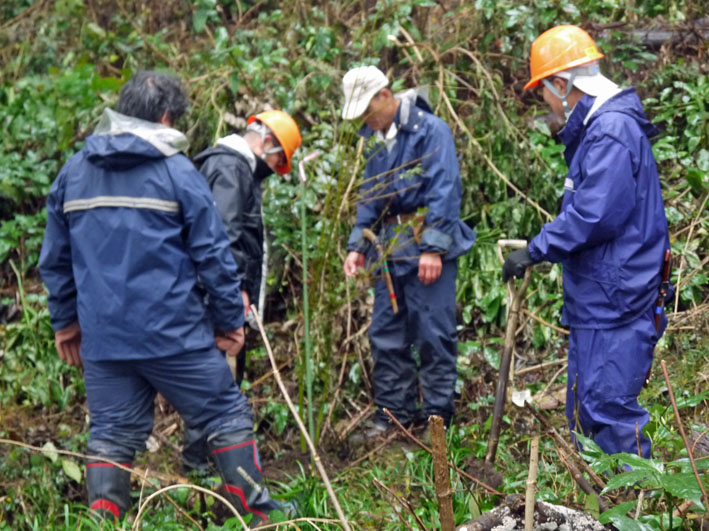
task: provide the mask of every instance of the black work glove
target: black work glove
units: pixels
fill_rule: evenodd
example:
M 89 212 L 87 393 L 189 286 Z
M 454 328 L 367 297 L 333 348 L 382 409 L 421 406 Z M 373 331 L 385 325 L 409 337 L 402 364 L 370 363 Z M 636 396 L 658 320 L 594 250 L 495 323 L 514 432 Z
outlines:
M 504 283 L 514 276 L 518 278 L 524 277 L 526 268 L 534 264 L 527 246 L 526 248 L 513 250 L 508 254 L 502 269 L 502 279 Z

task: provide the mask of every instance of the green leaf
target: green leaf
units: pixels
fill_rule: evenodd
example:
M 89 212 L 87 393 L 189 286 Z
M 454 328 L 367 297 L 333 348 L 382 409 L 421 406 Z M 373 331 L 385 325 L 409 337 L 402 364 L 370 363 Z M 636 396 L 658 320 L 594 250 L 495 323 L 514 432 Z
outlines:
M 620 465 L 629 465 L 634 470 L 641 470 L 663 474 L 665 471 L 664 465 L 660 462 L 652 459 L 647 459 L 634 454 L 626 453 L 617 453 L 612 456 L 617 459 Z
M 201 33 L 206 25 L 207 20 L 209 15 L 209 10 L 199 9 L 195 14 L 193 18 L 193 28 L 197 33 Z
M 660 477 L 660 484 L 669 492 L 675 496 L 692 501 L 692 502 L 703 510 L 705 509 L 702 500 L 702 493 L 699 485 L 693 473 L 675 473 Z
M 585 511 L 596 519 L 598 519 L 600 510 L 599 505 L 598 498 L 594 495 L 587 495 L 586 498 L 584 508 Z
M 50 441 L 43 445 L 42 449 L 45 456 L 49 458 L 52 463 L 56 463 L 58 459 L 57 449 L 55 445 Z
M 82 473 L 80 468 L 74 461 L 64 458 L 66 459 L 62 459 L 62 468 L 64 472 L 68 477 L 72 479 L 78 483 L 82 483 Z
M 484 347 L 484 356 L 486 360 L 495 370 L 499 370 L 500 364 L 500 354 L 499 349 L 488 346 Z
M 629 501 L 620 504 L 614 507 L 603 512 L 598 519 L 603 525 L 608 524 L 613 517 L 622 516 L 626 515 L 629 511 L 636 507 L 637 503 L 636 501 Z
M 630 470 L 632 471 L 625 472 L 615 476 L 609 480 L 606 486 L 601 493 L 605 493 L 621 487 L 626 487 L 634 485 L 647 479 L 648 475 L 648 470 Z
M 653 528 L 629 517 L 621 515 L 609 517 L 609 523 L 613 524 L 617 529 L 624 531 L 654 531 Z

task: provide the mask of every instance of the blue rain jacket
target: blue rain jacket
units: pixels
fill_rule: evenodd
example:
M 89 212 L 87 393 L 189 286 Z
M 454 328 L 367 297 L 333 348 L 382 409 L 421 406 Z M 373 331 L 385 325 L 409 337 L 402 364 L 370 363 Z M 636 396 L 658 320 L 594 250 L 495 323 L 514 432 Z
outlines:
M 393 275 L 403 275 L 417 268 L 421 252 L 440 252 L 443 260 L 452 260 L 472 249 L 476 234 L 460 218 L 462 187 L 453 139 L 448 124 L 433 115 L 429 104 L 412 89 L 396 96 L 401 101 L 394 120 L 398 130 L 392 146 L 388 149 L 384 143 L 378 143 L 369 154 L 360 191 L 356 220 L 348 242 L 348 251 L 369 252 L 369 245 L 362 237 L 362 229 L 370 228 L 376 232 L 384 231 L 383 240 L 388 242 L 390 253 L 387 257 Z M 410 228 L 382 222 L 389 216 L 415 213 L 425 208 L 425 221 L 420 246 L 416 243 Z M 373 137 L 374 131 L 365 124 L 358 133 L 365 138 Z
M 87 138 L 86 146 L 68 161 L 53 184 L 47 202 L 47 226 L 40 259 L 40 272 L 49 292 L 49 306 L 53 328 L 58 331 L 78 319 L 82 332 L 81 357 L 93 361 L 155 358 L 214 348 L 214 330 L 233 330 L 243 325 L 243 308 L 236 267 L 222 223 L 205 180 L 180 150 L 186 145 L 186 137 L 174 129 L 129 117 L 107 110 L 93 134 Z
M 621 91 L 600 106 L 583 125 L 595 99 L 585 94 L 575 107 L 559 137 L 566 147 L 564 154 L 569 168 L 560 215 L 551 222 L 544 225 L 540 233 L 530 242 L 529 251 L 533 260 L 559 262 L 563 265 L 564 302 L 562 322 L 571 327 L 600 329 L 617 327 L 633 321 L 654 305 L 658 294 L 664 252 L 669 246 L 668 230 L 657 170 L 648 136 L 656 135 L 656 128 L 647 120 L 634 88 Z

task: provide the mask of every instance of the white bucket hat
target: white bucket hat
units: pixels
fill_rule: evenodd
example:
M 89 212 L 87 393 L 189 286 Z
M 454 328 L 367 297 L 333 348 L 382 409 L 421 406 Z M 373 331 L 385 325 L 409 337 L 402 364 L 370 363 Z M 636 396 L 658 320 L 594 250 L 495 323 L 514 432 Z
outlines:
M 360 117 L 366 110 L 372 98 L 382 89 L 388 86 L 389 83 L 384 73 L 375 66 L 364 66 L 351 69 L 345 75 L 343 79 L 343 90 L 345 97 L 345 101 L 342 113 L 342 118 L 346 120 L 351 120 Z
M 596 97 L 605 94 L 619 90 L 618 85 L 601 74 L 599 68 L 598 61 L 556 73 L 553 77 L 559 77 L 567 80 L 572 79 L 572 85 L 588 95 Z

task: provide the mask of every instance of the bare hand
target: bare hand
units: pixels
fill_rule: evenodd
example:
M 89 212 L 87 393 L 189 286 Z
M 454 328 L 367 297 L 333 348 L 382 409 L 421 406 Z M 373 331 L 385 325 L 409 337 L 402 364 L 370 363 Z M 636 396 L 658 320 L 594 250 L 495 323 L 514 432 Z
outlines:
M 440 276 L 442 269 L 442 263 L 440 255 L 437 253 L 427 252 L 423 252 L 420 257 L 419 264 L 419 269 L 418 276 L 420 281 L 425 285 L 429 285 L 436 281 Z
M 351 278 L 355 276 L 358 268 L 363 268 L 365 264 L 365 255 L 361 253 L 354 251 L 350 251 L 347 256 L 344 263 L 344 269 L 346 276 Z
M 241 293 L 244 307 L 244 314 L 245 318 L 249 314 L 250 310 L 250 299 L 248 293 L 242 289 Z
M 80 356 L 81 338 L 81 329 L 77 320 L 67 327 L 55 333 L 55 343 L 59 357 L 70 366 L 82 366 L 82 361 Z
M 220 350 L 225 351 L 228 356 L 236 356 L 242 348 L 244 344 L 244 331 L 243 327 L 238 328 L 238 329 L 226 332 L 218 332 L 215 336 L 216 345 Z

